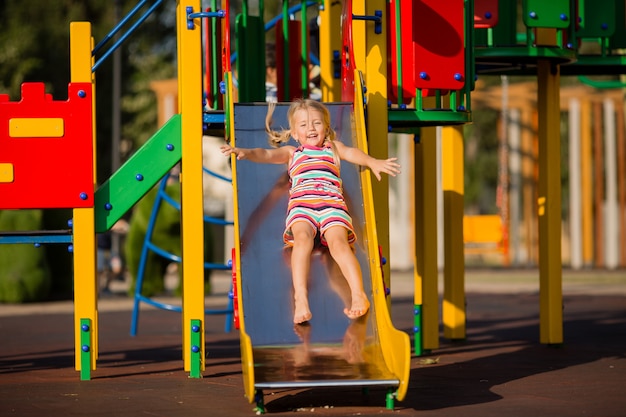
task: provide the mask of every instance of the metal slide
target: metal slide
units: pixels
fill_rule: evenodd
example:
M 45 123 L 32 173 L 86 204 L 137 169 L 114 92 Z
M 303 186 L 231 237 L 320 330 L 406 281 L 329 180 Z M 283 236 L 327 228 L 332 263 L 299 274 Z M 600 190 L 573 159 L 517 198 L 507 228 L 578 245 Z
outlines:
M 344 306 L 349 302 L 349 289 L 340 271 L 326 250 L 319 249 L 313 252 L 309 288 L 310 306 L 313 316 L 308 325 L 293 326 L 293 302 L 289 253 L 282 241 L 289 186 L 285 166 L 237 161 L 233 158 L 233 184 L 235 192 L 235 262 L 244 387 L 248 400 L 263 407 L 263 389 L 334 387 L 388 387 L 387 407 L 392 408 L 394 399 L 402 400 L 406 393 L 410 367 L 410 342 L 407 334 L 395 329 L 391 322 L 385 296 L 376 232 L 369 172 L 344 161 L 341 172 L 346 196 L 358 238 L 355 248 L 362 269 L 366 293 L 370 295 L 371 311 L 361 319 L 350 320 L 343 313 Z M 264 129 L 267 106 L 263 104 L 234 104 L 233 131 L 237 147 L 269 147 Z M 352 103 L 328 103 L 333 126 L 341 140 L 352 146 L 365 142 L 362 105 L 355 111 Z M 287 128 L 286 112 L 289 104 L 279 104 L 273 116 L 274 128 Z

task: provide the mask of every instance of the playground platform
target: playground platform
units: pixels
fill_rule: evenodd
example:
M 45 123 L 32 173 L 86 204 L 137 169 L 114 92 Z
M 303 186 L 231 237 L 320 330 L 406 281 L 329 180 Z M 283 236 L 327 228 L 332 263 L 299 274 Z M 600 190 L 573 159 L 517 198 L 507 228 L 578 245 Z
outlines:
M 624 416 L 626 408 L 626 272 L 588 271 L 563 273 L 565 343 L 560 348 L 539 344 L 539 316 L 538 275 L 537 270 L 468 270 L 466 275 L 467 303 L 467 339 L 462 341 L 441 340 L 440 348 L 425 356 L 412 358 L 410 380 L 406 399 L 391 410 L 385 409 L 385 392 L 371 387 L 366 395 L 360 388 L 287 389 L 264 393 L 268 415 L 370 416 L 389 415 L 436 417 L 515 417 Z M 133 416 L 229 416 L 255 416 L 254 406 L 244 399 L 237 331 L 224 333 L 224 316 L 206 316 L 206 368 L 201 379 L 190 379 L 183 369 L 180 314 L 143 307 L 137 337 L 129 336 L 132 300 L 121 295 L 101 299 L 99 303 L 99 323 L 100 329 L 98 369 L 92 372 L 92 380 L 81 382 L 74 368 L 74 341 L 72 303 L 68 301 L 19 305 L 0 305 L 0 416 Z M 392 319 L 397 328 L 412 334 L 413 286 L 411 272 L 392 274 Z M 229 277 L 214 277 L 215 295 L 207 297 L 207 305 L 223 303 Z

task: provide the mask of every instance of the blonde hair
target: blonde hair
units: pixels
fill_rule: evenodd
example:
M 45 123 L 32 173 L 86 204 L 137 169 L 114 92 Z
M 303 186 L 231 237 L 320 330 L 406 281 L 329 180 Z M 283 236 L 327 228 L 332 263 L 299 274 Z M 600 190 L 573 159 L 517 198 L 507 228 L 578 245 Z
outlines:
M 305 110 L 312 109 L 321 113 L 326 130 L 326 135 L 324 139 L 324 143 L 329 143 L 333 151 L 335 163 L 339 165 L 340 161 L 334 142 L 336 138 L 336 132 L 331 128 L 330 113 L 327 107 L 323 104 L 317 101 L 309 99 L 295 99 L 290 106 L 287 113 L 287 117 L 289 124 L 289 129 L 284 129 L 277 131 L 271 129 L 272 117 L 276 103 L 272 102 L 268 103 L 268 109 L 265 122 L 265 128 L 268 135 L 268 139 L 271 146 L 277 148 L 283 143 L 288 142 L 294 129 L 295 113 L 300 110 Z

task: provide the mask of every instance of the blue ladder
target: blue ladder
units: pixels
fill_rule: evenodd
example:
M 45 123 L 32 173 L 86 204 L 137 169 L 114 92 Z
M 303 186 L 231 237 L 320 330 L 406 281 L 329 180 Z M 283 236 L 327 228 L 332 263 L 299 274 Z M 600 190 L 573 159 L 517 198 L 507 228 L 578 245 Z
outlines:
M 176 209 L 180 211 L 180 204 L 167 194 L 165 190 L 170 174 L 169 172 L 162 179 L 159 186 L 144 239 L 137 275 L 134 293 L 134 304 L 130 332 L 131 336 L 135 336 L 137 332 L 140 305 L 142 302 L 157 308 L 182 313 L 182 306 L 165 303 L 155 300 L 142 294 L 143 281 L 149 253 L 151 251 L 164 258 L 180 264 L 182 260 L 180 256 L 176 255 L 164 250 L 156 245 L 151 241 L 156 222 L 157 216 L 162 203 L 167 203 Z M 234 308 L 232 283 L 228 296 L 228 303 L 226 309 L 206 309 L 204 314 L 211 315 L 226 315 L 225 326 L 225 332 L 230 332 L 232 328 Z M 205 262 L 203 267 L 207 270 L 230 270 L 232 265 Z M 233 225 L 233 222 L 205 215 L 204 218 L 205 223 L 210 223 L 224 226 Z M 210 175 L 231 183 L 231 179 L 222 176 L 203 167 L 203 171 Z

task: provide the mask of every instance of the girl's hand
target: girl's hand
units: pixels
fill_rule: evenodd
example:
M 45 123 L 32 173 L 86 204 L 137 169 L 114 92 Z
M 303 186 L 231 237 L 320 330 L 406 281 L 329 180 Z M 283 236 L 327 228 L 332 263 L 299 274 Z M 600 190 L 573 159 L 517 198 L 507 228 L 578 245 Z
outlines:
M 379 181 L 381 180 L 381 173 L 385 173 L 389 175 L 394 177 L 400 173 L 400 165 L 396 162 L 397 158 L 389 158 L 385 160 L 379 159 L 374 159 L 371 163 L 369 167 L 372 172 Z
M 220 146 L 220 150 L 223 155 L 225 156 L 229 156 L 234 153 L 237 159 L 242 159 L 243 153 L 241 149 L 234 147 L 232 147 L 228 144 L 224 144 Z

